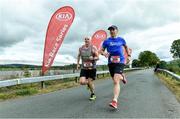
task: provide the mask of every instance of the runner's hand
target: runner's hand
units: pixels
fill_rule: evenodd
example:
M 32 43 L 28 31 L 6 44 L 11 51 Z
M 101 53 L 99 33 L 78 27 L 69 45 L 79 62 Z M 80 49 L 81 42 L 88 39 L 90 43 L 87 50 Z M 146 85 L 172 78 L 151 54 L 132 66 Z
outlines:
M 127 63 L 125 64 L 129 64 L 131 60 L 131 57 L 129 55 L 127 58 Z
M 103 54 L 107 59 L 109 56 L 109 52 L 108 54 L 107 52 Z
M 95 57 L 91 56 L 90 55 L 89 60 L 94 60 L 94 58 Z

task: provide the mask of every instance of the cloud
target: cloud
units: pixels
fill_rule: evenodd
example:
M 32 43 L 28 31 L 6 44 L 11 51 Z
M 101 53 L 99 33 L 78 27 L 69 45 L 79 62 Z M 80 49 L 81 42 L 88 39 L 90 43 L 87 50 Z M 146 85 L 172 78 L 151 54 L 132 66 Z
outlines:
M 0 47 L 10 47 L 13 45 L 14 45 L 19 42 L 22 42 L 27 38 L 35 35 L 41 31 L 43 27 L 42 26 L 47 23 L 44 21 L 47 19 L 48 22 L 48 18 L 46 17 L 42 14 L 44 10 L 42 7 L 42 2 L 38 2 L 34 0 L 26 0 L 28 1 L 20 0 L 11 0 L 3 1 L 1 0 L 0 2 L 1 16 L 0 23 L 1 21 L 0 36 L 1 40 L 0 41 Z
M 156 53 L 160 59 L 172 60 L 170 52 L 170 49 L 172 42 L 180 37 L 179 31 L 180 23 L 170 23 L 172 24 L 168 24 L 161 27 L 154 27 L 143 31 L 139 31 L 131 32 L 123 36 L 127 39 L 127 42 L 129 45 L 135 52 L 133 53 L 133 57 L 136 58 L 137 58 L 139 53 L 145 50 L 149 50 Z
M 149 1 L 145 0 L 95 0 L 73 0 L 75 1 L 67 0 L 55 0 L 51 1 L 47 0 L 0 0 L 0 17 L 1 15 L 0 24 L 0 60 L 6 61 L 13 60 L 25 61 L 42 62 L 44 42 L 47 26 L 51 16 L 56 10 L 62 6 L 69 5 L 73 7 L 76 12 L 76 16 L 74 22 L 71 27 L 58 53 L 54 64 L 72 63 L 76 61 L 76 57 L 78 49 L 83 43 L 83 38 L 86 36 L 91 36 L 96 30 L 100 29 L 104 29 L 106 30 L 109 25 L 114 24 L 118 26 L 120 30 L 120 35 L 124 37 L 127 41 L 128 45 L 133 49 L 133 58 L 137 58 L 139 53 L 144 50 L 150 50 L 156 53 L 160 58 L 168 60 L 172 59 L 169 50 L 171 43 L 175 40 L 180 37 L 178 27 L 179 29 L 180 17 L 180 1 L 176 0 L 153 0 Z M 100 60 L 99 63 L 107 63 L 105 58 L 101 58 L 101 62 Z
M 117 6 L 115 10 L 114 9 L 115 13 L 111 15 L 113 20 L 112 20 L 115 24 L 119 24 L 120 28 L 121 28 L 123 33 L 125 32 L 137 30 L 142 30 L 153 27 L 160 27 L 166 24 L 168 24 L 172 22 L 179 22 L 180 18 L 180 8 L 176 6 L 178 5 L 176 4 L 180 4 L 180 2 L 178 2 L 174 0 L 163 0 L 165 1 L 159 0 L 153 0 L 149 1 L 143 0 L 127 0 L 127 1 L 123 3 L 119 2 L 116 3 L 113 5 Z M 120 10 L 118 6 L 122 6 Z

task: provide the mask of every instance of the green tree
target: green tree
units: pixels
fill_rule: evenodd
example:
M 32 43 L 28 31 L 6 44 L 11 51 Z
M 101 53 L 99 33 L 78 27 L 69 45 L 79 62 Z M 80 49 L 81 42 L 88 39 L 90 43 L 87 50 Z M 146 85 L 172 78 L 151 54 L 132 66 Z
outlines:
M 141 65 L 139 60 L 138 59 L 134 59 L 132 62 L 132 67 L 140 67 Z
M 159 68 L 163 69 L 167 68 L 167 62 L 165 61 L 160 61 L 159 66 L 160 64 Z
M 171 61 L 170 61 L 167 66 L 167 68 L 168 70 L 178 74 L 180 75 L 180 59 L 175 60 Z
M 144 51 L 140 53 L 139 56 L 139 60 L 141 65 L 144 66 L 153 66 L 157 64 L 157 62 L 159 62 L 160 61 L 156 54 L 150 51 Z
M 173 41 L 172 45 L 171 46 L 170 52 L 173 54 L 173 58 L 175 58 L 179 59 L 180 57 L 180 39 Z

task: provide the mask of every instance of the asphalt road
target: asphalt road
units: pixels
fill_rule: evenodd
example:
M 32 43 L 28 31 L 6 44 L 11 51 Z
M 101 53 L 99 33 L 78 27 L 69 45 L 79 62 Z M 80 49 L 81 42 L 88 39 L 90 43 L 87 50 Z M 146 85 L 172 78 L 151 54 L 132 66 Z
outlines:
M 96 90 L 97 100 L 92 102 L 88 100 L 89 94 L 85 86 L 81 86 L 69 89 L 66 89 L 47 94 L 40 95 L 22 98 L 20 99 L 11 100 L 3 102 L 0 102 L 0 117 L 3 118 L 7 117 L 10 118 L 25 118 L 29 117 L 33 118 L 35 117 L 37 118 L 44 117 L 42 118 L 69 117 L 79 118 L 78 117 L 84 118 L 87 117 L 89 118 L 94 117 L 102 117 L 106 118 L 115 117 L 132 118 L 130 117 L 139 118 L 155 118 L 153 117 L 160 118 L 180 118 L 180 105 L 175 98 L 175 97 L 160 81 L 153 73 L 151 70 L 143 70 L 139 71 L 136 71 L 128 73 L 128 84 L 124 85 L 121 82 L 121 92 L 119 100 L 120 104 L 119 109 L 115 110 L 109 107 L 108 104 L 111 100 L 112 96 L 113 86 L 112 80 L 99 80 L 95 82 Z

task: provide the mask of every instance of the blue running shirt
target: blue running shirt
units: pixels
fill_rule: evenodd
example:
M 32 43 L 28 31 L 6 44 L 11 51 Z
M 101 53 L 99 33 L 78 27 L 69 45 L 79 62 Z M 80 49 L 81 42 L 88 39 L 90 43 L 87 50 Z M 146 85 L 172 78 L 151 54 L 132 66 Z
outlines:
M 125 59 L 123 51 L 123 46 L 127 44 L 126 43 L 124 39 L 120 37 L 118 37 L 114 38 L 110 37 L 104 41 L 102 47 L 105 49 L 107 49 L 107 51 L 110 55 L 108 59 L 108 60 L 109 65 L 111 63 L 114 63 L 114 61 L 112 62 L 112 59 L 110 58 L 114 57 L 118 57 L 121 59 L 116 61 L 118 62 L 115 63 L 123 63 L 123 64 L 125 63 Z

